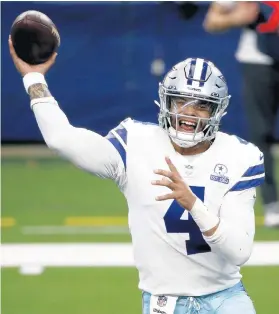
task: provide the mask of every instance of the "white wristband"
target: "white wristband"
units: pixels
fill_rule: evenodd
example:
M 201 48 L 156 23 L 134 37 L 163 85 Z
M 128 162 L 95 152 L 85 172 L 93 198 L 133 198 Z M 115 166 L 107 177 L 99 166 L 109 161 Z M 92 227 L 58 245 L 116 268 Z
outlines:
M 193 207 L 190 212 L 191 215 L 198 226 L 200 228 L 201 232 L 205 232 L 215 227 L 219 222 L 219 218 L 214 214 L 208 211 L 207 207 L 204 204 L 198 197 Z
M 31 73 L 27 73 L 23 78 L 23 83 L 26 91 L 28 94 L 29 87 L 35 84 L 43 84 L 47 86 L 48 86 L 45 79 L 43 74 L 36 72 L 29 72 Z

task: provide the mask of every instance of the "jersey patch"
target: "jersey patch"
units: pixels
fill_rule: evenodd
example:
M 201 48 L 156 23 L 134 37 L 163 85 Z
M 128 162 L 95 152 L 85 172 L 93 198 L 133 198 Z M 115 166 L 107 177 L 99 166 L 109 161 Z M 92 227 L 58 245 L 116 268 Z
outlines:
M 227 167 L 225 165 L 221 164 L 217 164 L 214 169 L 214 174 L 211 174 L 210 176 L 210 180 L 225 184 L 229 184 L 229 179 L 226 175 L 228 171 Z

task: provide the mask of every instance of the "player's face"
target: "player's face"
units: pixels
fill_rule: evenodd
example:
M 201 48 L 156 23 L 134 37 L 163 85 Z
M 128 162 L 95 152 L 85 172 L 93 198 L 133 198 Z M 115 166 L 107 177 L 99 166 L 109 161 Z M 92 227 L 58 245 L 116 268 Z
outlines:
M 210 103 L 206 101 L 189 98 L 172 97 L 170 111 L 172 113 L 171 118 L 171 123 L 175 130 L 178 125 L 178 131 L 190 133 L 194 133 L 196 129 L 199 120 L 197 118 L 207 119 L 211 117 L 212 111 L 212 107 Z M 203 130 L 208 120 L 201 120 L 198 126 L 197 132 Z

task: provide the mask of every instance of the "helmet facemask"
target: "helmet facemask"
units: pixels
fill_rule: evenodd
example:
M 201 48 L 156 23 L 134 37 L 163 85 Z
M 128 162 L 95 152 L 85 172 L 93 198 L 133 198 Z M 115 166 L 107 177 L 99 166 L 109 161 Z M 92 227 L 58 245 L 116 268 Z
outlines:
M 159 122 L 160 126 L 164 128 L 175 143 L 181 147 L 187 148 L 188 147 L 192 147 L 203 141 L 209 141 L 213 139 L 218 131 L 221 118 L 225 115 L 225 111 L 228 105 L 229 97 L 219 98 L 212 96 L 208 97 L 201 95 L 197 95 L 190 93 L 182 93 L 172 90 L 166 89 L 161 83 L 159 88 L 160 104 Z M 191 114 L 189 115 L 183 114 L 183 109 L 187 106 L 192 106 L 195 108 L 194 112 L 198 109 L 206 111 L 209 113 L 206 117 L 197 116 L 196 114 Z M 190 127 L 190 121 L 194 125 Z

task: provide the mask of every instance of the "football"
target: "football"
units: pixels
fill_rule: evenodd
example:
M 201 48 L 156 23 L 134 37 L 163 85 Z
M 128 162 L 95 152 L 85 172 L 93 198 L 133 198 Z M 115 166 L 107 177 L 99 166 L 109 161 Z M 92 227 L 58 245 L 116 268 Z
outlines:
M 33 65 L 42 63 L 46 62 L 57 49 L 60 45 L 60 36 L 57 29 L 55 25 L 49 17 L 42 13 L 38 11 L 26 11 L 18 16 L 13 23 L 11 29 L 11 38 L 16 52 L 19 58 L 28 63 Z

